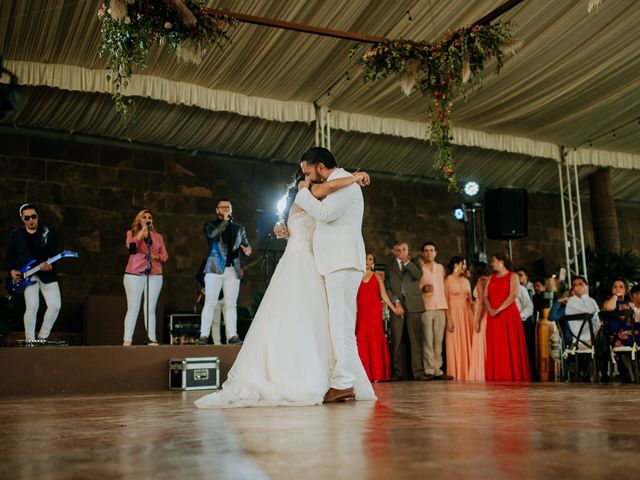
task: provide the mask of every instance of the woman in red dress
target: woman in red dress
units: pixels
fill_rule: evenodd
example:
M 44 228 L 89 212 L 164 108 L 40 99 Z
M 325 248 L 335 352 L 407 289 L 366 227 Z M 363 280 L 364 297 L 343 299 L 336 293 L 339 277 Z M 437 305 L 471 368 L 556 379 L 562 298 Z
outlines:
M 375 257 L 373 253 L 368 253 L 366 259 L 366 272 L 360 285 L 357 295 L 356 337 L 359 355 L 370 381 L 386 381 L 390 379 L 390 356 L 387 344 L 387 339 L 383 329 L 382 298 L 392 311 L 398 314 L 386 291 L 381 275 L 374 272 Z
M 491 275 L 485 290 L 485 303 L 487 311 L 485 376 L 487 381 L 531 381 L 524 331 L 519 312 L 515 302 L 519 287 L 518 277 L 511 271 L 509 258 L 504 254 L 499 252 L 491 258 L 491 267 L 495 273 Z

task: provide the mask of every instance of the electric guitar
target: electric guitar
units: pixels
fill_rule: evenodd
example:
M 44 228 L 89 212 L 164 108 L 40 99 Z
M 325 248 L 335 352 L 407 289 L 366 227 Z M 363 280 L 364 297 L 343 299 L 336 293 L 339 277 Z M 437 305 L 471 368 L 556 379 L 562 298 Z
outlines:
M 34 267 L 33 264 L 37 261 L 34 259 L 18 270 L 22 275 L 22 279 L 18 281 L 14 281 L 10 274 L 7 283 L 7 290 L 10 296 L 22 294 L 27 287 L 36 283 L 35 281 L 29 278 L 41 270 L 41 263 Z M 72 258 L 76 258 L 79 256 L 76 252 L 65 250 L 45 262 L 50 265 L 63 258 L 71 257 Z

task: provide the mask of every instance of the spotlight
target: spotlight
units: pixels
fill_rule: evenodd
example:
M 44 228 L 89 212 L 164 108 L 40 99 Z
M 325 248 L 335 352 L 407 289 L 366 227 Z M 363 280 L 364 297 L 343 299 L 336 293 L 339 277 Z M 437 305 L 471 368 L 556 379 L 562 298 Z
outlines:
M 456 221 L 461 222 L 465 222 L 466 220 L 466 215 L 464 209 L 461 207 L 456 207 L 453 211 L 453 215 Z
M 470 181 L 465 184 L 464 188 L 464 192 L 468 197 L 472 197 L 478 194 L 480 189 L 479 184 L 474 181 Z
M 286 207 L 287 203 L 287 199 L 288 197 L 285 193 L 280 199 L 277 203 L 276 208 L 277 212 L 279 216 L 282 216 Z

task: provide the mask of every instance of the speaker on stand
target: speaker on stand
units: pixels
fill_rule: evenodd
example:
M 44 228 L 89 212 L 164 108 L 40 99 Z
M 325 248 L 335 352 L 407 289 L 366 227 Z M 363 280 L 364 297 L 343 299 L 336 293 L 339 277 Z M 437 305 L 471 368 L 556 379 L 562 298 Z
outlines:
M 512 249 L 511 240 L 516 239 L 523 238 L 528 235 L 528 210 L 527 189 L 500 188 L 486 192 L 484 204 L 484 214 L 486 235 L 490 239 L 508 241 L 509 257 L 512 258 Z

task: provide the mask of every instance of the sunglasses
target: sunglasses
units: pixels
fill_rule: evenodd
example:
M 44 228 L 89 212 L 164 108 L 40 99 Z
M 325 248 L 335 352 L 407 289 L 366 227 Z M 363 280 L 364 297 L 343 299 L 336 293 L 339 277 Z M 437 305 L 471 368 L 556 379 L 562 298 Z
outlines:
M 38 216 L 37 214 L 33 214 L 31 215 L 27 215 L 23 216 L 23 220 L 25 221 L 34 220 L 38 218 Z

